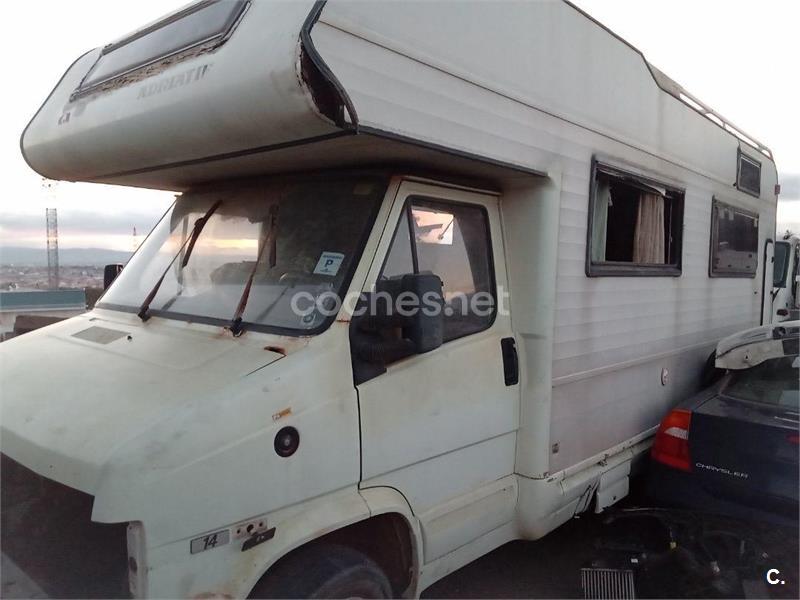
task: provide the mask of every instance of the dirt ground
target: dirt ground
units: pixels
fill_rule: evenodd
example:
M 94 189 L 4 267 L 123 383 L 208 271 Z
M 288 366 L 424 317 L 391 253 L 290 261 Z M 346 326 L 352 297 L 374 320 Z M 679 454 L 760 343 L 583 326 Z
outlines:
M 515 541 L 505 545 L 461 569 L 435 584 L 423 593 L 422 598 L 584 598 L 580 574 L 581 567 L 590 565 L 594 560 L 608 556 L 608 551 L 596 548 L 595 543 L 598 527 L 597 518 L 589 517 L 571 521 L 541 540 L 534 542 Z M 745 588 L 731 594 L 708 589 L 704 590 L 678 584 L 670 589 L 678 592 L 657 593 L 660 583 L 656 580 L 651 581 L 651 590 L 642 590 L 637 579 L 637 597 L 673 597 L 696 598 L 716 597 L 777 598 L 797 598 L 797 535 L 794 531 L 794 541 L 787 544 L 783 551 L 776 555 L 768 567 L 779 567 L 784 585 L 770 586 L 765 581 L 767 569 L 758 569 L 748 576 Z M 671 576 L 667 571 L 661 578 Z
M 589 533 L 592 527 L 585 519 L 574 519 L 541 540 L 534 542 L 515 541 L 507 544 L 461 569 L 435 584 L 423 593 L 423 598 L 583 598 L 580 577 L 580 567 L 591 560 L 595 553 Z
M 513 541 L 466 566 L 428 588 L 422 598 L 584 598 L 581 582 L 581 567 L 597 566 L 632 569 L 635 573 L 636 595 L 640 598 L 798 598 L 798 527 L 748 523 L 688 513 L 688 535 L 677 524 L 676 531 L 682 546 L 685 540 L 699 561 L 706 563 L 690 536 L 699 530 L 715 535 L 720 532 L 731 532 L 748 541 L 733 548 L 733 557 L 719 544 L 707 549 L 720 561 L 723 572 L 717 577 L 705 572 L 696 576 L 689 575 L 686 564 L 672 559 L 668 540 L 653 519 L 616 520 L 607 524 L 611 513 L 598 515 L 588 513 L 574 519 L 536 542 Z M 640 489 L 635 488 L 630 497 L 612 511 L 628 511 L 651 506 Z M 767 572 L 771 567 L 780 570 L 779 584 L 771 585 L 766 582 Z M 670 558 L 659 562 L 654 559 L 658 553 Z M 630 564 L 633 556 L 638 556 L 639 566 Z M 747 556 L 739 561 L 733 559 L 741 553 Z

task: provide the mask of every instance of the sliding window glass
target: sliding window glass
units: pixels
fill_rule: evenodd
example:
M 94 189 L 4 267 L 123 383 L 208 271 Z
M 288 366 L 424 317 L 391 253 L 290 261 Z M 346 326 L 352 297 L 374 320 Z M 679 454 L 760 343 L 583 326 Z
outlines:
M 629 173 L 596 162 L 593 169 L 590 203 L 586 266 L 586 274 L 591 277 L 604 276 L 679 276 L 681 272 L 681 255 L 684 191 L 654 180 Z
M 755 277 L 758 264 L 758 231 L 759 219 L 756 213 L 724 203 L 714 198 L 712 208 L 710 261 L 709 272 L 710 277 Z

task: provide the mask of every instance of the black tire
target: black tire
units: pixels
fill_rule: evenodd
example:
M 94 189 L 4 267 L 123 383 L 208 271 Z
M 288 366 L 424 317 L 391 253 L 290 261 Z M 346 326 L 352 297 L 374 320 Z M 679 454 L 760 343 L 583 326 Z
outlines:
M 392 597 L 392 589 L 387 577 L 376 563 L 362 553 L 345 546 L 330 544 L 322 544 L 299 550 L 279 562 L 256 584 L 249 597 L 254 598 L 364 598 L 384 599 Z

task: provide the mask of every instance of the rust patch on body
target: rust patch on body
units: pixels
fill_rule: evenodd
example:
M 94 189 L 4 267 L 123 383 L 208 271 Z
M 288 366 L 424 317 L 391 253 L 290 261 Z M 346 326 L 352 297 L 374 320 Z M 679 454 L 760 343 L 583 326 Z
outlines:
M 291 414 L 293 412 L 292 411 L 291 407 L 288 407 L 272 415 L 273 422 L 281 419 Z

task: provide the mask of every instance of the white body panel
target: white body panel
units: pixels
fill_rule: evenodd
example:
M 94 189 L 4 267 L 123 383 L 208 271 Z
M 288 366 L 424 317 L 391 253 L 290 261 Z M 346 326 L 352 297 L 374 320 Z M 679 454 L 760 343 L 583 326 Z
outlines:
M 713 197 L 725 198 L 760 215 L 759 253 L 775 228 L 775 200 L 756 199 L 719 182 L 627 148 L 607 143 L 605 153 L 613 153 L 619 165 L 637 165 L 639 171 L 658 175 L 662 180 L 677 181 L 685 191 L 682 274 L 679 278 L 585 277 L 587 227 L 590 181 L 589 148 L 584 148 L 584 163 L 573 163 L 564 172 L 560 211 L 553 356 L 553 410 L 550 442 L 560 444 L 560 452 L 552 457 L 550 471 L 555 472 L 656 425 L 675 398 L 685 397 L 700 378 L 700 369 L 720 338 L 759 322 L 761 314 L 763 260 L 754 278 L 709 278 L 709 242 Z M 575 429 L 594 431 L 589 437 L 573 436 Z M 671 374 L 666 387 L 660 379 L 663 368 Z M 735 166 L 735 150 L 731 151 L 730 165 Z
M 457 5 L 449 2 L 386 2 L 368 3 L 343 1 L 327 4 L 311 34 L 317 47 L 352 98 L 362 126 L 372 127 L 520 166 L 547 171 L 553 166 L 549 156 L 557 140 L 577 137 L 582 127 L 717 178 L 729 185 L 735 178 L 735 166 L 720 153 L 706 152 L 709 144 L 736 148 L 736 139 L 723 133 L 718 126 L 659 88 L 642 56 L 565 2 L 506 2 L 501 11 L 494 2 L 469 2 Z

